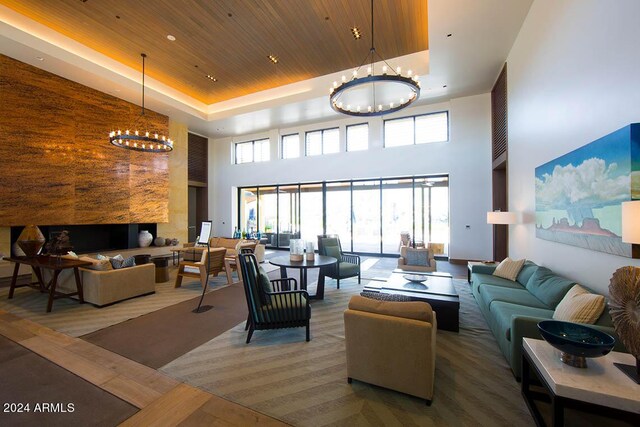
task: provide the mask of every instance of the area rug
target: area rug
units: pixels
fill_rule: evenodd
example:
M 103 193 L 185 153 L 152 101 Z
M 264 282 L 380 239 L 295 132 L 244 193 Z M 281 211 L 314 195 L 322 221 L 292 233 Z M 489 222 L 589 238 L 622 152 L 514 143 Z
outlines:
M 199 303 L 200 297 L 194 298 L 80 337 L 83 339 L 127 358 L 156 369 L 168 363 L 230 329 L 241 321 L 247 318 L 247 308 L 243 284 L 235 284 L 216 291 L 211 291 L 205 295 L 202 305 L 214 307 L 207 311 L 192 313 Z
M 356 381 L 349 385 L 346 380 L 346 365 L 343 322 L 343 313 L 351 296 L 359 293 L 362 288 L 354 278 L 341 281 L 340 291 L 331 286 L 326 287 L 325 300 L 312 302 L 311 341 L 306 343 L 304 328 L 270 331 L 256 331 L 250 345 L 245 344 L 246 334 L 243 323 L 163 367 L 161 371 L 180 380 L 291 424 L 301 426 L 344 425 L 442 425 L 529 426 L 534 424 L 520 393 L 519 387 L 476 305 L 466 280 L 454 280 L 461 298 L 460 333 L 440 331 L 437 336 L 437 356 L 434 400 L 431 407 L 427 407 L 423 400 Z
M 109 427 L 117 425 L 138 412 L 137 408 L 17 344 L 0 335 L 0 376 L 2 383 L 0 390 L 0 401 L 3 405 L 3 413 L 0 417 L 0 424 L 6 426 L 102 426 Z M 12 403 L 29 404 L 29 412 L 11 411 L 12 407 L 5 408 L 4 405 Z M 43 403 L 60 405 L 55 412 L 43 411 Z
M 181 288 L 174 288 L 174 282 L 177 268 L 171 268 L 170 273 L 170 281 L 162 283 L 156 283 L 155 294 L 134 298 L 101 308 L 97 308 L 90 304 L 80 304 L 75 300 L 67 298 L 59 299 L 54 301 L 52 312 L 46 313 L 46 307 L 49 296 L 27 287 L 17 289 L 13 299 L 9 300 L 8 296 L 9 288 L 0 289 L 0 309 L 7 311 L 20 317 L 28 319 L 73 337 L 78 337 L 95 331 L 178 303 L 200 295 L 202 289 L 198 280 L 185 280 Z M 227 286 L 226 277 L 223 273 L 217 277 L 212 277 L 209 282 L 212 290 L 220 289 Z

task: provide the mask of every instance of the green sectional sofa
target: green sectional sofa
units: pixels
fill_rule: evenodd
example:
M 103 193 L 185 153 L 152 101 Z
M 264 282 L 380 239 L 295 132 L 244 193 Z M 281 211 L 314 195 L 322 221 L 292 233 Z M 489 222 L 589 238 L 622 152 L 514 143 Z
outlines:
M 557 275 L 548 269 L 527 260 L 514 282 L 492 275 L 495 266 L 484 265 L 472 266 L 472 290 L 479 307 L 496 339 L 515 376 L 519 380 L 521 376 L 521 355 L 522 337 L 542 339 L 537 327 L 539 321 L 552 318 L 556 307 L 575 282 Z M 589 325 L 608 333 L 616 338 L 616 351 L 626 351 L 615 334 L 608 308 L 605 309 L 595 325 Z

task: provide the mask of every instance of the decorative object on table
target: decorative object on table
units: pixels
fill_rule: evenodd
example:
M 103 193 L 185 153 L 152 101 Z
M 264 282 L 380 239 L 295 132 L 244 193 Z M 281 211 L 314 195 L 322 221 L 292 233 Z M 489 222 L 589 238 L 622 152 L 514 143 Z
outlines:
M 147 230 L 140 230 L 138 238 L 138 242 L 140 247 L 148 247 L 150 246 L 152 241 L 153 241 L 153 237 L 151 233 Z
M 376 52 L 374 44 L 374 9 L 373 0 L 371 0 L 371 48 L 359 67 L 353 71 L 352 77 L 348 79 L 343 75 L 340 86 L 336 80 L 330 90 L 330 105 L 333 110 L 340 113 L 353 116 L 379 116 L 395 112 L 405 108 L 420 97 L 420 84 L 418 80 L 418 75 L 413 75 L 412 71 L 408 69 L 406 77 L 401 74 L 401 67 L 393 68 Z M 381 73 L 376 74 L 375 63 L 376 57 L 385 64 L 381 68 Z M 368 66 L 366 72 L 359 75 L 359 71 L 366 62 Z M 355 27 L 352 31 L 355 38 L 359 31 Z
M 40 230 L 36 225 L 26 225 L 19 236 L 17 240 L 17 244 L 27 257 L 35 257 L 39 253 L 43 246 L 45 242 L 44 236 Z
M 51 233 L 52 236 L 50 240 L 45 246 L 45 250 L 48 255 L 63 255 L 69 252 L 73 248 L 70 244 L 69 233 L 67 230 L 63 230 L 63 231 L 55 233 Z
M 411 282 L 418 283 L 422 283 L 429 279 L 428 278 L 428 277 L 424 275 L 406 274 L 407 275 L 403 275 L 403 278 Z
M 640 258 L 640 253 L 633 254 L 631 245 L 621 239 L 621 203 L 630 200 L 640 198 L 640 181 L 635 179 L 637 165 L 640 160 L 640 152 L 637 148 L 640 123 L 635 123 L 627 126 L 536 168 L 536 237 L 543 239 L 627 257 Z
M 538 328 L 543 338 L 551 345 L 561 352 L 561 361 L 564 363 L 574 367 L 583 368 L 587 367 L 586 358 L 600 357 L 606 355 L 612 350 L 616 340 L 611 336 L 599 330 L 580 324 L 562 321 L 552 320 L 545 320 L 538 323 Z
M 171 246 L 177 246 L 179 244 L 179 240 L 177 238 L 173 238 L 172 240 L 171 238 Z
M 304 245 L 302 239 L 290 239 L 290 261 L 303 261 L 304 257 Z
M 154 241 L 154 245 L 158 247 L 161 247 L 165 245 L 165 238 L 158 236 Z
M 164 245 L 165 246 L 170 246 L 172 242 L 172 239 L 170 238 L 165 238 Z
M 315 250 L 313 241 L 308 241 L 307 240 L 305 249 L 306 255 L 306 260 L 309 261 L 313 261 L 315 258 Z
M 142 106 L 141 113 L 131 130 L 125 127 L 125 130 L 120 129 L 110 131 L 109 138 L 110 143 L 117 147 L 133 150 L 147 152 L 168 152 L 173 150 L 173 140 L 155 132 L 150 132 L 148 128 L 149 124 L 145 118 L 145 95 L 145 87 L 144 83 L 145 73 L 145 64 L 146 54 L 141 52 L 142 62 Z

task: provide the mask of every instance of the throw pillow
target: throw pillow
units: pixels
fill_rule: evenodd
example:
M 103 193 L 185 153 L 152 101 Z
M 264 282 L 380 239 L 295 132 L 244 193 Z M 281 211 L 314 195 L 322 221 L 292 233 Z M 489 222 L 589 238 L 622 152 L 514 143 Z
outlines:
M 342 259 L 341 258 L 341 254 L 339 246 L 324 246 L 324 251 L 326 255 L 327 256 L 335 258 L 338 260 Z
M 112 265 L 113 269 L 118 269 L 122 268 L 122 265 L 124 261 L 124 259 L 122 255 L 119 254 L 115 256 L 114 257 L 108 258 Z
M 576 283 L 554 273 L 546 267 L 538 267 L 532 275 L 526 285 L 526 289 L 538 299 L 551 309 L 555 309 L 568 291 Z
M 404 295 L 394 294 L 389 294 L 377 292 L 364 291 L 359 294 L 364 297 L 376 300 L 385 301 L 403 302 L 407 302 L 411 301 L 410 297 Z
M 428 261 L 429 257 L 428 250 L 423 250 L 407 249 L 406 256 L 406 265 L 423 266 L 430 266 Z
M 513 260 L 508 257 L 497 266 L 493 273 L 493 275 L 503 278 L 508 280 L 515 281 L 526 260 L 525 259 L 517 260 Z
M 85 256 L 79 258 L 80 261 L 84 261 L 91 262 L 91 265 L 83 268 L 99 271 L 108 271 L 114 269 L 108 259 L 99 260 L 95 259 Z
M 123 260 L 122 265 L 121 263 L 121 268 L 125 268 L 135 266 L 135 258 L 132 256 Z
M 579 323 L 594 324 L 598 319 L 602 313 L 605 307 L 605 300 L 604 296 L 591 293 L 576 283 L 567 293 L 557 306 L 553 315 L 553 319 Z
M 104 260 L 109 260 L 109 257 L 107 256 L 103 256 L 105 255 L 98 254 L 96 258 L 101 261 Z
M 263 305 L 271 303 L 271 297 L 266 293 L 274 293 L 273 287 L 269 278 L 266 272 L 262 266 L 260 266 L 258 272 L 258 281 L 261 291 L 259 294 L 261 302 Z

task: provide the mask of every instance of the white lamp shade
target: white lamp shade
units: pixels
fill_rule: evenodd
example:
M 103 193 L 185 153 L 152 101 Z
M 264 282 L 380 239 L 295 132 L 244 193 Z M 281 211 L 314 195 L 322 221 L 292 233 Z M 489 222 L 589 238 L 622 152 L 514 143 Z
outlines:
M 628 243 L 640 243 L 640 200 L 635 201 L 630 201 L 621 203 L 622 209 L 622 241 Z
M 493 212 L 487 212 L 487 224 L 517 224 L 517 213 L 513 212 L 491 211 Z

